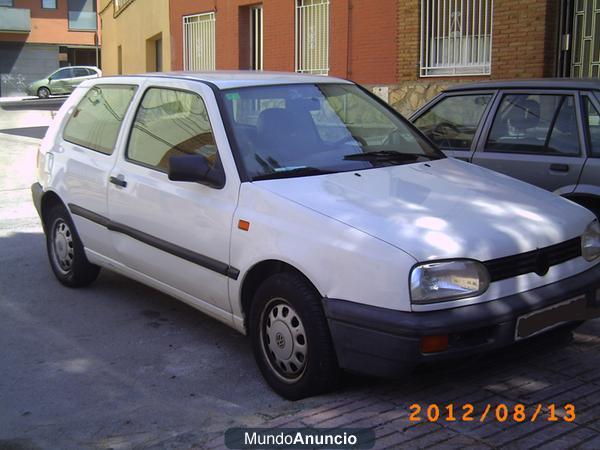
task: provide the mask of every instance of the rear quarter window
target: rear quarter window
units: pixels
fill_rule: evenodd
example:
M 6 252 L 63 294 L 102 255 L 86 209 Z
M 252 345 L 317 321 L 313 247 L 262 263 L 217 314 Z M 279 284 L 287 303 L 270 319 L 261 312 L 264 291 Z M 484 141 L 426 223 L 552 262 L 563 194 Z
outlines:
M 123 119 L 138 87 L 130 85 L 95 85 L 87 92 L 68 120 L 63 133 L 64 140 L 101 153 L 109 155 L 113 152 Z

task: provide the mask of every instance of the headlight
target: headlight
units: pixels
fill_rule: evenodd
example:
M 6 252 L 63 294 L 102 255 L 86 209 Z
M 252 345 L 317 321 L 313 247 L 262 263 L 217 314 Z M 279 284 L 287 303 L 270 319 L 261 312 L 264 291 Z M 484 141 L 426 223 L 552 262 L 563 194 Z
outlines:
M 598 220 L 594 220 L 586 229 L 581 238 L 581 247 L 582 255 L 584 259 L 591 262 L 592 261 L 600 256 L 600 225 Z
M 486 291 L 490 283 L 488 270 L 479 262 L 472 260 L 454 260 L 456 261 L 435 262 L 419 264 L 412 269 L 410 277 L 411 291 L 411 302 L 417 304 L 423 304 L 441 301 L 447 301 L 467 297 L 479 295 Z

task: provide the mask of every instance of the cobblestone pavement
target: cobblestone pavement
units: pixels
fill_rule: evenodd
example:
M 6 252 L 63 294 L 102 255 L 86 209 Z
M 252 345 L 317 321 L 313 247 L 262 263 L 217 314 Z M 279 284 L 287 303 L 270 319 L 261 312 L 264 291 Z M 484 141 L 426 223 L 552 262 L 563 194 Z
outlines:
M 583 325 L 574 332 L 558 331 L 477 359 L 424 368 L 403 381 L 393 383 L 372 379 L 359 379 L 358 384 L 347 386 L 342 392 L 322 398 L 321 403 L 305 407 L 299 405 L 296 412 L 268 420 L 260 427 L 372 427 L 376 434 L 375 448 L 505 448 L 528 449 L 532 448 L 559 449 L 569 448 L 600 449 L 600 321 L 596 320 Z M 429 404 L 437 404 L 440 409 L 440 419 L 433 423 L 426 419 L 426 410 Z M 473 421 L 467 422 L 460 420 L 461 406 L 466 404 L 473 405 Z M 420 422 L 411 422 L 409 418 L 412 404 L 420 404 L 423 409 Z M 510 412 L 504 423 L 496 419 L 494 408 L 505 404 Z M 514 421 L 514 407 L 517 403 L 525 406 L 526 420 Z M 220 435 L 207 444 L 209 448 L 223 448 L 223 439 Z M 446 421 L 448 410 L 443 407 L 454 404 L 456 421 Z M 566 415 L 563 406 L 571 403 L 575 408 L 575 420 L 570 422 L 572 415 Z M 485 419 L 481 420 L 487 404 L 492 405 L 491 411 Z M 556 406 L 556 420 L 551 422 L 551 404 Z M 540 403 L 543 407 L 533 423 L 531 419 Z M 497 414 L 503 419 L 502 406 Z

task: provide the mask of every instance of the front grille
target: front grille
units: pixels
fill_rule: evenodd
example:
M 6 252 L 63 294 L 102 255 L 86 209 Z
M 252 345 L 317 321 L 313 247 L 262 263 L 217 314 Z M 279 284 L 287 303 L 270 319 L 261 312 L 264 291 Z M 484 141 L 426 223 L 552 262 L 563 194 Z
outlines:
M 577 257 L 581 256 L 581 240 L 579 237 L 564 242 L 547 247 L 519 254 L 487 261 L 484 264 L 488 270 L 492 282 L 510 278 L 525 274 L 534 272 L 541 276 L 547 272 L 549 267 L 568 261 Z

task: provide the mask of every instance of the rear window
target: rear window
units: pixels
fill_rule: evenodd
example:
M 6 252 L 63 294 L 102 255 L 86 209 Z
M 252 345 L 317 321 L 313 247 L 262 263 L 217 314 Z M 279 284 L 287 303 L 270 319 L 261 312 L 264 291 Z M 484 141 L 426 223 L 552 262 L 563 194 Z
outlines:
M 109 155 L 113 152 L 124 116 L 130 104 L 137 87 L 129 85 L 96 85 L 89 90 L 76 108 L 66 124 L 63 134 L 64 140 L 83 147 Z

